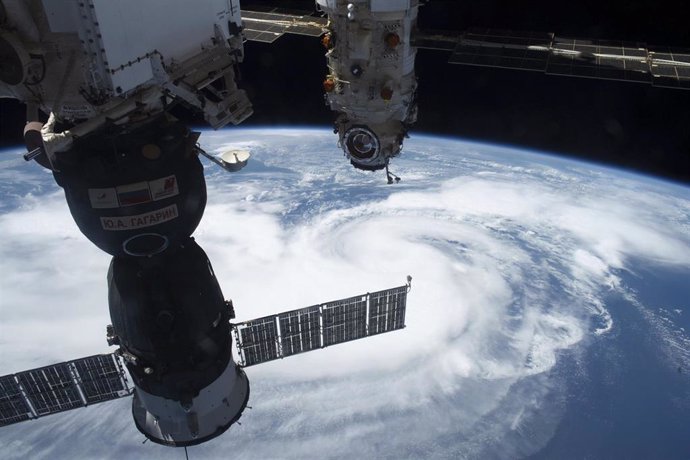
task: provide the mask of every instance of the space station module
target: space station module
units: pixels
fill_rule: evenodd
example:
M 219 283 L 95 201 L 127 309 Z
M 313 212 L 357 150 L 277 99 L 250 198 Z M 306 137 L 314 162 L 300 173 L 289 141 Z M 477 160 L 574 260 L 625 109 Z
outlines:
M 1 0 L 0 5 L 0 51 L 3 61 L 0 71 L 0 97 L 17 99 L 27 104 L 29 111 L 28 121 L 35 121 L 38 108 L 72 125 L 72 134 L 83 135 L 92 131 L 105 121 L 121 124 L 165 110 L 174 101 L 201 111 L 209 124 L 216 129 L 229 123 L 238 124 L 252 114 L 251 105 L 245 93 L 236 86 L 235 66 L 244 59 L 239 0 L 209 0 L 201 2 L 184 2 L 119 0 Z
M 327 48 L 328 74 L 324 82 L 327 103 L 337 114 L 334 131 L 339 135 L 339 144 L 354 167 L 365 170 L 379 170 L 387 167 L 390 159 L 398 155 L 410 126 L 415 122 L 417 117 L 416 96 L 417 83 L 414 69 L 416 52 L 411 42 L 411 36 L 416 25 L 419 4 L 418 0 L 317 0 L 317 4 L 328 16 L 327 32 L 323 38 L 323 44 Z

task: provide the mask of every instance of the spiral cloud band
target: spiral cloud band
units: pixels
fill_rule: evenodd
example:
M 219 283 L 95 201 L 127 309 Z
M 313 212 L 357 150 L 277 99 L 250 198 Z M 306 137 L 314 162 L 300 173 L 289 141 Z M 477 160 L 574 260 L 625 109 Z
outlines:
M 203 134 L 206 149 L 251 148 L 253 157 L 245 171 L 231 177 L 208 166 L 209 205 L 195 238 L 209 255 L 227 297 L 233 298 L 239 321 L 402 284 L 407 274 L 414 276 L 405 330 L 249 368 L 252 407 L 238 426 L 216 440 L 196 448 L 202 458 L 221 457 L 230 450 L 239 458 L 396 458 L 514 458 L 539 452 L 553 436 L 565 412 L 572 381 L 589 378 L 581 358 L 621 328 L 609 306 L 614 298 L 645 309 L 626 282 L 626 275 L 637 271 L 637 263 L 686 272 L 690 271 L 690 192 L 686 188 L 584 164 L 504 148 L 419 136 L 408 142 L 403 156 L 392 164 L 404 181 L 389 187 L 382 176 L 355 171 L 338 159 L 329 134 L 314 130 L 237 130 Z M 0 269 L 2 374 L 107 350 L 103 330 L 109 324 L 105 280 L 108 257 L 89 245 L 72 223 L 61 194 L 45 173 L 25 170 L 15 157 L 0 163 L 3 203 L 0 218 Z M 118 401 L 1 429 L 0 440 L 12 457 L 50 458 L 55 455 L 118 458 L 125 456 L 168 457 L 166 448 L 144 445 L 129 416 L 129 401 Z M 665 350 L 689 346 L 685 331 L 663 332 L 663 321 L 649 320 L 669 343 Z M 690 352 L 679 357 L 690 366 Z

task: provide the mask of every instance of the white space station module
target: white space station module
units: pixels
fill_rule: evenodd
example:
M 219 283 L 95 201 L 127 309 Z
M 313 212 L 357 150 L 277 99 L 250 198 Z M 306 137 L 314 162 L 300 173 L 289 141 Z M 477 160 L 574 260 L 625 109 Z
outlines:
M 400 153 L 405 136 L 417 117 L 415 62 L 416 49 L 412 44 L 412 33 L 416 27 L 418 8 L 418 0 L 354 0 L 347 2 L 332 0 L 317 0 L 318 5 L 328 15 L 329 21 L 322 41 L 327 49 L 328 75 L 324 83 L 327 100 L 332 110 L 338 113 L 335 125 L 344 153 L 355 167 L 367 170 L 379 170 L 387 167 L 390 159 Z
M 0 22 L 2 29 L 0 48 L 3 64 L 0 74 L 0 96 L 17 98 L 29 106 L 29 121 L 33 121 L 36 109 L 55 114 L 59 121 L 74 124 L 71 129 L 76 136 L 83 135 L 94 129 L 93 123 L 107 121 L 120 124 L 165 110 L 166 105 L 176 101 L 202 111 L 208 123 L 216 129 L 230 123 L 238 124 L 252 114 L 251 106 L 244 92 L 235 85 L 235 66 L 244 60 L 239 0 L 206 0 L 198 2 L 121 0 L 116 2 L 93 0 L 3 0 L 0 4 Z M 92 124 L 80 127 L 85 122 Z

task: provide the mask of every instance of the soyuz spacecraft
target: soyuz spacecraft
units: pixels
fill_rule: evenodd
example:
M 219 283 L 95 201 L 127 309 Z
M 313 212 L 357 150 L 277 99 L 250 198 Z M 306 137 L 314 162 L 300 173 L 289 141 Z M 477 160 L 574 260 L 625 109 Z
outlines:
M 222 434 L 241 416 L 249 398 L 249 385 L 244 367 L 403 328 L 410 280 L 404 285 L 235 324 L 233 303 L 225 300 L 206 254 L 191 237 L 205 212 L 206 190 L 200 154 L 229 171 L 238 171 L 248 160 L 248 152 L 226 152 L 218 158 L 203 151 L 198 143 L 199 135 L 169 113 L 178 104 L 199 112 L 213 129 L 242 122 L 253 113 L 251 104 L 238 79 L 238 69 L 244 59 L 244 40 L 271 43 L 287 32 L 321 38 L 329 66 L 323 88 L 327 105 L 335 112 L 334 130 L 346 158 L 357 168 L 372 171 L 385 169 L 390 183 L 398 178 L 388 171 L 390 159 L 400 154 L 405 137 L 417 118 L 415 60 L 418 48 L 448 50 L 451 63 L 539 71 L 553 74 L 643 82 L 683 89 L 690 89 L 690 55 L 646 46 L 589 40 L 562 39 L 551 34 L 527 34 L 488 30 L 452 33 L 417 30 L 418 0 L 316 0 L 320 15 L 240 10 L 239 0 L 0 0 L 0 97 L 16 98 L 26 104 L 26 158 L 50 170 L 64 191 L 71 214 L 84 236 L 113 257 L 107 275 L 111 324 L 107 329 L 107 340 L 117 351 L 0 377 L 0 426 L 7 425 L 132 394 L 132 415 L 137 428 L 151 441 L 175 447 L 199 444 Z M 123 361 L 134 384 L 131 389 L 122 366 Z M 39 122 L 40 112 L 48 116 L 48 122 Z

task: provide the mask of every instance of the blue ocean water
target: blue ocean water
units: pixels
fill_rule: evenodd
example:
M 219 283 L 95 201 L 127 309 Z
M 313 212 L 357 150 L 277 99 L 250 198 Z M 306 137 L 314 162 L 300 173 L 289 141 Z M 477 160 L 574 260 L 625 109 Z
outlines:
M 687 360 L 690 352 L 682 338 L 690 323 L 690 274 L 683 271 L 639 266 L 637 273 L 622 273 L 623 282 L 635 291 L 637 303 L 614 295 L 608 299 L 607 306 L 614 320 L 614 329 L 608 334 L 592 339 L 598 342 L 587 347 L 582 356 L 570 353 L 562 359 L 556 372 L 566 374 L 570 393 L 565 414 L 556 431 L 555 435 L 545 447 L 531 458 L 538 459 L 614 458 L 619 459 L 690 459 L 690 371 Z M 670 311 L 670 319 L 665 316 Z

